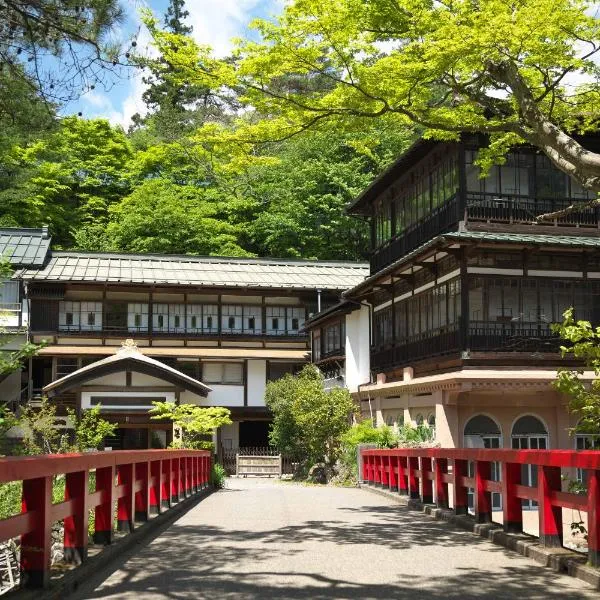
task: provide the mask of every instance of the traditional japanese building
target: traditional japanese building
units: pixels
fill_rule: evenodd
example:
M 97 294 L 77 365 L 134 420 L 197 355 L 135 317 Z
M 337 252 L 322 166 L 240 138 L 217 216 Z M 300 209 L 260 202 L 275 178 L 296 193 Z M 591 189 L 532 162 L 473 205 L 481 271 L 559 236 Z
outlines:
M 547 157 L 532 147 L 520 147 L 510 152 L 504 165 L 494 166 L 483 179 L 475 160 L 485 140 L 467 136 L 459 144 L 419 140 L 353 202 L 348 211 L 371 223 L 370 277 L 342 294 L 342 303 L 312 317 L 305 326 L 312 334 L 313 360 L 325 371 L 348 383 L 364 415 L 389 424 L 426 424 L 435 429 L 436 439 L 445 447 L 477 446 L 481 447 L 556 448 L 598 444 L 599 436 L 569 436 L 569 428 L 575 425 L 566 408 L 566 400 L 552 386 L 558 368 L 570 363 L 559 354 L 559 341 L 550 327 L 572 306 L 577 317 L 600 324 L 600 222 L 598 208 L 592 207 L 540 221 L 537 217 L 595 197 L 552 165 Z M 588 138 L 582 142 L 592 150 L 600 150 L 600 138 Z
M 106 441 L 111 448 L 163 447 L 171 441 L 172 425 L 151 420 L 147 412 L 155 400 L 198 404 L 204 406 L 224 406 L 230 409 L 234 423 L 219 430 L 219 447 L 235 449 L 241 446 L 266 446 L 270 415 L 264 404 L 266 383 L 298 369 L 309 360 L 309 338 L 302 328 L 309 314 L 338 301 L 340 293 L 362 281 L 369 272 L 366 264 L 353 263 L 136 254 L 113 254 L 47 251 L 41 263 L 18 268 L 14 276 L 24 291 L 29 313 L 29 336 L 33 342 L 46 344 L 30 362 L 28 372 L 31 399 L 46 395 L 64 415 L 68 407 L 79 410 L 100 404 L 104 416 L 120 425 L 115 438 Z

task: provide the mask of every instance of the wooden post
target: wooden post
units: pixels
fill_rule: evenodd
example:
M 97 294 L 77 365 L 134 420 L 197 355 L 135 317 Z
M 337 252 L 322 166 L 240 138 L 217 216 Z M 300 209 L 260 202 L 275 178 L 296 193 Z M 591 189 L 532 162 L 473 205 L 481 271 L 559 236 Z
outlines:
M 587 469 L 587 476 L 588 510 L 587 509 L 588 521 L 588 559 L 590 564 L 594 567 L 600 567 L 600 471 L 595 469 Z
M 21 536 L 21 553 L 20 558 L 21 580 L 21 587 L 34 588 L 46 587 L 49 583 L 51 560 L 52 530 L 51 514 L 52 496 L 52 476 L 23 480 L 22 503 L 22 512 L 37 512 L 36 526 L 32 531 Z
M 172 458 L 170 462 L 171 468 L 171 505 L 175 502 L 179 502 L 179 480 L 180 476 L 179 463 L 179 458 Z
M 379 456 L 380 463 L 381 475 L 381 486 L 385 488 L 389 488 L 389 462 L 387 456 Z
M 432 459 L 428 457 L 420 457 L 421 471 L 421 490 L 422 488 L 421 501 L 425 504 L 429 504 L 433 503 L 433 486 L 432 481 L 429 477 L 430 473 L 432 470 Z
M 404 495 L 408 494 L 408 482 L 406 474 L 407 468 L 406 470 L 407 459 L 401 455 L 398 459 L 398 489 L 400 494 Z
M 512 533 L 521 533 L 523 529 L 523 523 L 521 499 L 516 496 L 516 485 L 519 485 L 521 481 L 521 464 L 502 462 L 502 493 L 503 525 L 504 531 Z
M 462 485 L 462 478 L 466 476 L 468 471 L 468 461 L 465 460 L 453 459 L 453 497 L 454 511 L 456 515 L 466 515 L 468 512 L 468 503 L 467 488 Z
M 488 461 L 474 460 L 475 470 L 475 479 L 474 498 L 475 518 L 478 523 L 484 523 L 491 522 L 491 493 L 485 490 L 485 482 L 491 478 L 491 463 Z
M 134 490 L 134 464 L 127 464 L 117 466 L 118 484 L 124 486 L 123 496 L 118 498 L 117 507 L 117 530 L 131 533 L 134 529 L 134 501 L 135 497 Z
M 409 497 L 412 499 L 418 499 L 420 496 L 419 483 L 416 476 L 415 471 L 418 470 L 419 462 L 418 457 L 408 457 L 408 466 L 407 470 L 408 474 L 408 483 Z
M 391 491 L 398 491 L 397 473 L 397 469 L 398 459 L 396 456 L 388 456 L 389 474 L 389 487 Z
M 448 468 L 448 460 L 444 458 L 436 458 L 434 463 L 435 485 L 435 497 L 436 503 L 439 508 L 448 508 L 448 485 L 444 480 L 443 476 L 447 474 Z
M 149 508 L 150 514 L 159 514 L 161 511 L 162 476 L 163 473 L 162 468 L 162 464 L 160 460 L 150 462 L 150 479 L 149 502 Z
M 84 562 L 87 558 L 88 546 L 88 521 L 89 517 L 88 490 L 88 484 L 89 474 L 87 470 L 69 473 L 66 475 L 65 490 L 65 500 L 73 500 L 77 502 L 77 506 L 75 514 L 64 518 L 64 558 L 66 562 L 78 564 Z
M 141 482 L 141 490 L 136 492 L 135 493 L 135 507 L 134 520 L 143 522 L 148 520 L 149 516 L 150 496 L 150 462 L 147 461 L 135 464 L 133 485 L 135 486 L 138 480 Z
M 162 477 L 160 498 L 161 500 L 161 506 L 165 508 L 170 508 L 172 499 L 171 497 L 172 481 L 172 459 L 162 459 L 162 469 L 163 473 Z
M 539 537 L 541 545 L 547 547 L 562 547 L 563 537 L 562 508 L 558 506 L 553 506 L 551 502 L 551 494 L 555 491 L 561 491 L 561 467 L 556 467 L 538 466 L 538 503 L 539 525 Z
M 113 528 L 115 493 L 115 466 L 111 466 L 96 469 L 96 490 L 102 492 L 102 503 L 95 508 L 95 523 L 94 542 L 97 544 L 107 545 L 113 542 Z

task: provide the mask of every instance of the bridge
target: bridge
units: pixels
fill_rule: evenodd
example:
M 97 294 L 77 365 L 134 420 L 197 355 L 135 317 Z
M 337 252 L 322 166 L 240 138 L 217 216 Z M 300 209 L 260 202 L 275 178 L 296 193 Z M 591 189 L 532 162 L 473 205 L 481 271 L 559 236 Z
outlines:
M 502 494 L 502 518 L 507 535 L 518 535 L 523 525 L 521 501 L 534 498 L 538 501 L 539 547 L 562 553 L 562 508 L 577 506 L 587 514 L 589 562 L 597 559 L 596 537 L 598 516 L 597 478 L 600 471 L 600 452 L 482 450 L 400 449 L 364 451 L 361 473 L 368 489 L 306 486 L 261 479 L 229 479 L 225 489 L 209 495 L 209 454 L 196 451 L 162 451 L 120 452 L 0 460 L 0 481 L 23 480 L 23 511 L 0 522 L 0 539 L 21 535 L 21 569 L 25 587 L 58 586 L 51 569 L 51 522 L 63 519 L 65 559 L 79 564 L 69 574 L 84 573 L 70 598 L 232 598 L 239 599 L 262 598 L 320 599 L 339 598 L 422 598 L 426 600 L 492 598 L 598 598 L 598 592 L 591 585 L 545 567 L 444 520 L 438 520 L 413 508 L 424 503 L 458 515 L 469 512 L 468 497 L 472 490 L 474 506 L 473 524 L 498 520 L 492 509 L 491 493 Z M 558 475 L 571 469 L 585 469 L 588 483 L 586 494 L 562 491 Z M 145 537 L 91 569 L 87 566 L 124 540 L 146 531 Z M 107 545 L 105 550 L 91 557 L 97 544 L 87 547 L 88 509 L 95 509 L 94 541 Z M 52 478 L 61 472 L 66 477 L 65 500 L 52 502 Z M 523 463 L 537 467 L 537 486 L 521 484 L 520 476 Z M 492 479 L 493 464 L 500 465 L 501 481 Z M 170 523 L 160 519 L 178 510 L 178 519 Z

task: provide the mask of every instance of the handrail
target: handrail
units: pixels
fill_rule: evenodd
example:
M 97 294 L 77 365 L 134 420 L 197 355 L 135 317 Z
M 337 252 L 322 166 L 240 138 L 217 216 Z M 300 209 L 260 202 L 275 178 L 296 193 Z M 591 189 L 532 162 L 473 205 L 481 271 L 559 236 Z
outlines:
M 539 519 L 539 541 L 545 547 L 561 547 L 563 534 L 562 508 L 577 509 L 588 513 L 588 557 L 591 565 L 600 567 L 600 451 L 480 449 L 464 449 L 428 448 L 406 449 L 389 449 L 361 450 L 362 479 L 365 484 L 384 487 L 427 503 L 436 503 L 439 508 L 449 508 L 451 499 L 455 514 L 468 514 L 467 494 L 469 489 L 473 490 L 475 518 L 477 522 L 492 522 L 491 492 L 500 493 L 502 497 L 503 525 L 505 531 L 515 533 L 523 531 L 522 499 L 538 501 Z M 562 490 L 562 468 L 587 470 L 587 490 L 585 495 Z M 537 486 L 525 486 L 521 480 L 522 465 L 536 466 L 538 471 Z M 492 478 L 492 463 L 498 463 L 501 470 L 500 482 Z M 473 462 L 473 477 L 469 477 L 468 463 Z M 452 497 L 448 494 L 452 485 Z
M 0 542 L 21 536 L 21 586 L 36 588 L 48 585 L 51 565 L 52 523 L 64 519 L 64 555 L 66 561 L 78 564 L 87 559 L 89 510 L 95 509 L 94 542 L 103 545 L 112 543 L 116 502 L 117 506 L 117 529 L 124 532 L 132 532 L 136 522 L 147 521 L 152 513 L 157 514 L 184 498 L 199 492 L 210 485 L 211 453 L 207 450 L 140 450 L 48 455 L 21 457 L 8 457 L 0 459 L 0 483 L 23 481 L 22 513 L 0 520 Z M 65 474 L 65 502 L 52 504 L 52 477 Z M 95 471 L 95 490 L 90 492 L 88 487 L 90 471 Z

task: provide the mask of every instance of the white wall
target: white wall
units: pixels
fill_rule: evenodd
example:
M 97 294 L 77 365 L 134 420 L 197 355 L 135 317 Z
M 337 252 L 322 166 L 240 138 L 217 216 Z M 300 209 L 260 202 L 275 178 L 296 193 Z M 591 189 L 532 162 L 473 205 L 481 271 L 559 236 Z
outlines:
M 192 403 L 204 406 L 223 406 L 227 407 L 244 405 L 244 385 L 226 385 L 210 384 L 211 391 L 205 399 L 190 392 L 182 392 L 180 396 L 181 403 Z
M 345 379 L 346 385 L 350 392 L 356 392 L 360 384 L 369 382 L 370 378 L 370 361 L 369 352 L 370 348 L 369 329 L 370 312 L 368 306 L 361 306 L 360 309 L 346 315 L 346 336 L 345 351 L 346 355 L 345 366 Z
M 266 374 L 266 360 L 248 360 L 247 365 L 248 406 L 265 406 Z
M 149 397 L 154 398 L 159 398 L 164 397 L 164 401 L 175 402 L 175 392 L 139 392 L 134 391 L 128 392 L 114 392 L 110 391 L 104 392 L 100 391 L 90 392 L 82 391 L 81 396 L 81 409 L 87 409 L 91 408 L 91 396 L 105 396 L 125 398 L 126 397 L 145 398 Z M 101 405 L 101 410 L 120 410 L 139 409 L 148 410 L 149 406 L 139 405 L 134 405 L 125 407 L 121 406 L 114 407 L 104 401 Z
M 220 431 L 221 437 L 221 442 L 225 448 L 239 448 L 239 422 L 235 421 L 230 424 L 222 426 Z

